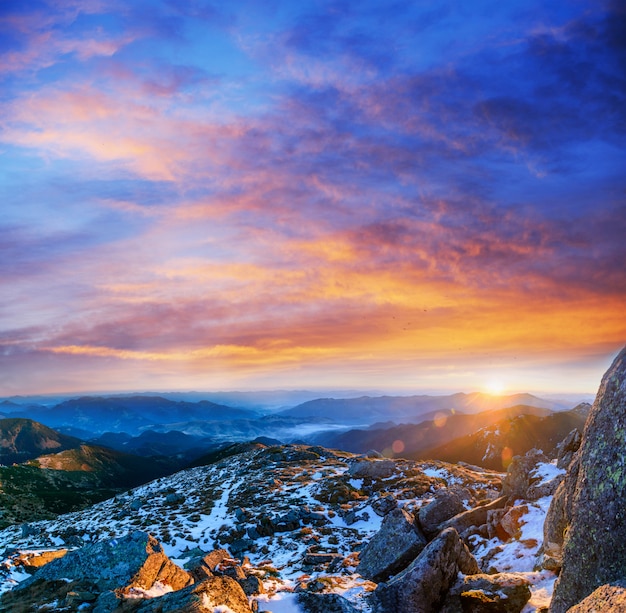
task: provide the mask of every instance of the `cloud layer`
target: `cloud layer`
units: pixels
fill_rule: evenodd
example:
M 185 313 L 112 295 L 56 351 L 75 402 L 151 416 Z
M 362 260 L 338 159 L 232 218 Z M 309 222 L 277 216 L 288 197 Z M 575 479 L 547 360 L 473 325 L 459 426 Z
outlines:
M 332 2 L 259 4 L 236 2 L 221 8 L 198 1 L 183 10 L 174 3 L 49 1 L 5 4 L 1 10 L 0 115 L 1 215 L 0 393 L 110 389 L 337 386 L 349 387 L 477 389 L 495 373 L 519 389 L 593 389 L 607 361 L 626 339 L 625 204 L 626 13 L 619 3 L 475 3 L 463 8 L 445 1 L 432 10 L 406 4 Z

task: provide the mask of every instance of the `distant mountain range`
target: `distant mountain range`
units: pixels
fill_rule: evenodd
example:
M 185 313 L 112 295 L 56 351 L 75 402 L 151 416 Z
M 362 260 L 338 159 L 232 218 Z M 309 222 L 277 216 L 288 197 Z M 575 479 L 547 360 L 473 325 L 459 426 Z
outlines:
M 443 396 L 432 396 L 426 395 L 402 397 L 392 396 L 350 398 L 346 399 L 325 398 L 309 401 L 292 408 L 282 411 L 279 415 L 302 418 L 316 416 L 330 419 L 337 423 L 356 425 L 367 425 L 375 422 L 392 420 L 397 423 L 418 423 L 424 420 L 428 414 L 439 411 L 457 412 L 470 414 L 520 405 L 559 411 L 570 408 L 570 403 L 543 399 L 527 393 L 501 396 L 496 396 L 475 392 L 470 394 L 460 393 Z
M 246 409 L 234 408 L 204 400 L 198 402 L 174 401 L 157 396 L 137 396 L 103 397 L 87 396 L 64 401 L 51 407 L 12 405 L 19 407 L 12 414 L 33 419 L 52 427 L 69 426 L 96 434 L 100 434 L 108 431 L 119 432 L 137 433 L 156 424 L 194 420 L 225 421 L 236 419 L 257 419 L 260 413 Z M 7 413 L 7 405 L 2 407 Z

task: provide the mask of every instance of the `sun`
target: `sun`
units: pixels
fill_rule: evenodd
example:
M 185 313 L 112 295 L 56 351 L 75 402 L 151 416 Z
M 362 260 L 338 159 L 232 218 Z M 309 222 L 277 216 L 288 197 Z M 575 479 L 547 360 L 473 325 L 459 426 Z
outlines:
M 491 379 L 484 384 L 484 389 L 488 394 L 498 396 L 504 393 L 506 388 L 504 383 L 498 379 Z

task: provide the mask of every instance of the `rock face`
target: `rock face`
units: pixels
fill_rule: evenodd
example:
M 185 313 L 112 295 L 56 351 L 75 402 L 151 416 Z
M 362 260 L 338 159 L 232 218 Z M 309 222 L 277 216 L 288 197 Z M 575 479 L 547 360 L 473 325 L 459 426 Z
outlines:
M 469 493 L 461 491 L 457 488 L 450 488 L 439 491 L 431 502 L 419 509 L 418 515 L 419 523 L 424 532 L 430 536 L 436 534 L 439 525 L 466 510 L 463 501 L 469 498 Z
M 156 598 L 142 599 L 119 599 L 111 592 L 107 593 L 96 602 L 93 613 L 212 613 L 216 611 L 228 611 L 234 613 L 252 613 L 247 598 L 238 583 L 229 577 L 211 577 L 203 582 Z
M 69 577 L 77 581 L 86 580 L 92 581 L 99 591 L 119 589 L 125 595 L 136 589 L 149 591 L 156 582 L 169 586 L 175 591 L 193 583 L 192 576 L 169 560 L 156 540 L 145 532 L 136 532 L 122 538 L 99 542 L 68 553 L 44 566 L 30 579 L 20 584 L 18 590 L 25 588 L 31 583 L 39 579 L 54 581 Z
M 466 574 L 478 574 L 479 569 L 476 561 L 454 528 L 448 528 L 435 538 L 405 570 L 387 583 L 380 584 L 375 592 L 377 603 L 377 613 L 434 613 L 438 612 L 449 589 L 456 580 L 459 572 Z
M 506 573 L 493 574 L 495 575 L 481 574 L 465 577 L 460 590 L 460 598 L 462 605 L 463 613 L 519 613 L 531 597 L 531 592 L 528 580 L 518 575 Z
M 425 538 L 419 533 L 411 516 L 404 509 L 396 508 L 387 514 L 384 519 L 380 530 L 370 541 L 360 554 L 360 561 L 356 571 L 366 578 L 377 582 L 385 580 L 390 576 L 402 570 L 416 557 L 426 544 Z
M 305 613 L 358 613 L 357 609 L 352 606 L 346 599 L 337 594 L 319 594 L 307 592 L 303 592 L 298 595 L 298 603 L 301 609 Z
M 395 463 L 391 460 L 383 460 L 363 459 L 355 462 L 351 465 L 348 473 L 354 478 L 359 478 L 380 479 L 390 477 L 395 472 Z
M 564 513 L 563 523 L 568 526 L 563 545 L 563 564 L 550 608 L 550 613 L 563 613 L 585 598 L 601 585 L 626 579 L 626 458 L 624 452 L 626 445 L 626 347 L 621 352 L 603 378 L 584 430 L 581 445 L 571 465 L 561 492 L 562 502 L 560 508 L 550 509 L 550 513 Z
M 626 611 L 626 586 L 618 585 L 603 585 L 597 589 L 581 602 L 568 610 L 568 613 L 604 613 Z
M 508 468 L 506 477 L 503 482 L 502 495 L 508 497 L 511 502 L 517 499 L 533 500 L 542 495 L 533 496 L 531 489 L 533 482 L 533 478 L 531 474 L 536 467 L 538 463 L 546 463 L 550 461 L 540 450 L 532 449 L 523 456 L 515 456 Z

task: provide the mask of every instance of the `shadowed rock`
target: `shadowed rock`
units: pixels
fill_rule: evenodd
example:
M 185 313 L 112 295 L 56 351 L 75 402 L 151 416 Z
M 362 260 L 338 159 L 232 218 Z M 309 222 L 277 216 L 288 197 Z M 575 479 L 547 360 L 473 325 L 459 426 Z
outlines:
M 454 528 L 448 528 L 435 538 L 405 570 L 387 583 L 380 583 L 374 594 L 377 601 L 377 613 L 434 613 L 438 612 L 449 589 L 456 580 L 459 572 L 466 574 L 478 574 L 479 569 L 476 561 Z
M 603 584 L 612 583 L 626 578 L 626 428 L 626 349 L 623 349 L 603 378 L 596 398 L 586 423 L 580 448 L 573 461 L 560 494 L 560 507 L 550 508 L 550 513 L 563 513 L 560 519 L 567 527 L 563 547 L 563 567 L 556 583 L 550 613 L 563 613 L 586 597 Z M 552 523 L 556 526 L 560 525 L 558 516 Z
M 432 536 L 438 532 L 438 526 L 447 520 L 465 511 L 464 500 L 469 499 L 469 493 L 458 488 L 447 488 L 437 492 L 434 499 L 419 510 L 418 517 L 420 526 L 427 536 Z
M 356 571 L 366 578 L 375 581 L 381 581 L 402 570 L 416 557 L 426 544 L 426 539 L 419 533 L 412 517 L 404 509 L 396 508 L 386 515 L 379 531 L 370 541 L 360 554 L 360 561 Z
M 460 587 L 460 597 L 463 613 L 519 613 L 531 597 L 530 582 L 524 577 L 510 573 L 499 573 L 494 575 L 480 574 L 466 577 Z
M 170 561 L 163 551 L 161 545 L 149 534 L 142 532 L 136 532 L 118 539 L 112 539 L 98 542 L 68 553 L 64 557 L 54 560 L 41 568 L 35 575 L 18 586 L 18 590 L 28 586 L 32 582 L 38 579 L 57 580 L 69 577 L 75 580 L 91 580 L 100 591 L 117 589 L 124 593 L 129 593 L 133 589 L 150 590 L 157 581 L 178 590 L 194 582 L 192 577 L 185 571 Z
M 298 595 L 297 600 L 303 613 L 358 613 L 357 609 L 352 606 L 349 601 L 337 594 L 319 594 L 307 592 L 303 592 Z

